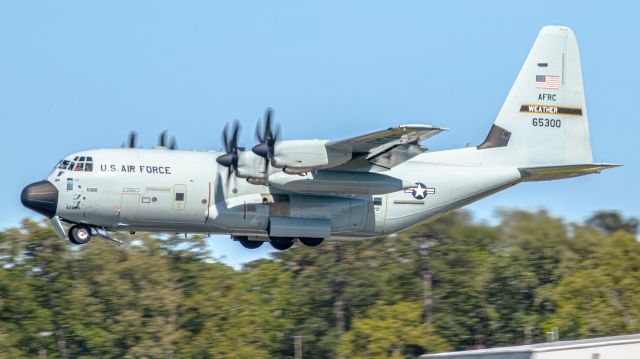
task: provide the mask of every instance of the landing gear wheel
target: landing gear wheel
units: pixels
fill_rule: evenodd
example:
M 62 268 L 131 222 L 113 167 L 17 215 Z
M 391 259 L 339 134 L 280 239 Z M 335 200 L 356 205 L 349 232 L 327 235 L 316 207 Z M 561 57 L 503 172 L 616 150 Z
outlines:
M 282 237 L 270 237 L 270 243 L 272 247 L 278 250 L 286 250 L 290 248 L 293 244 L 293 240 L 292 238 Z
M 239 236 L 241 237 L 236 237 L 236 238 L 244 248 L 251 249 L 256 249 L 263 245 L 263 241 L 254 241 L 250 240 L 245 236 Z
M 317 238 L 301 237 L 300 239 L 299 237 L 299 241 L 306 246 L 313 247 L 320 245 L 324 240 L 324 238 Z
M 68 232 L 68 237 L 71 242 L 78 245 L 85 244 L 89 242 L 91 238 L 91 229 L 87 226 L 78 224 L 71 227 Z

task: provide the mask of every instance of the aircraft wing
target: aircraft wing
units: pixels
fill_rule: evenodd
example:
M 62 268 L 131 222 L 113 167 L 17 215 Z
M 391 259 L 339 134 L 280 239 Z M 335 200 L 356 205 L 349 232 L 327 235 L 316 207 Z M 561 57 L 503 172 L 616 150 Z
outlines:
M 380 131 L 370 133 L 342 140 L 328 142 L 325 146 L 328 148 L 352 153 L 354 158 L 364 156 L 370 163 L 387 168 L 391 168 L 427 150 L 428 149 L 418 144 L 423 141 L 447 129 L 440 128 L 429 125 L 409 124 L 390 128 Z

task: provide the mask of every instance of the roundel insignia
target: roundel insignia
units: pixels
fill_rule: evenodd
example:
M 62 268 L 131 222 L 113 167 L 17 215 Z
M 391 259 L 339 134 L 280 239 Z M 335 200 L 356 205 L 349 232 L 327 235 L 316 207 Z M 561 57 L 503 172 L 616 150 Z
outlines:
M 429 194 L 435 194 L 435 188 L 431 188 L 426 186 L 422 183 L 416 183 L 416 187 L 413 187 L 405 190 L 405 192 L 411 193 L 414 198 L 420 200 L 424 199 Z

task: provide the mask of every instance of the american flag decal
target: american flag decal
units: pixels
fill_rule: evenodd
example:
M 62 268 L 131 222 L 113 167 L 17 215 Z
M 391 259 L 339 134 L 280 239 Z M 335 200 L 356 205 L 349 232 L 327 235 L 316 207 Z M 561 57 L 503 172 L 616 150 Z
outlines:
M 560 77 L 558 76 L 544 75 L 536 75 L 536 81 L 535 86 L 536 88 L 547 89 L 559 89 L 560 87 Z

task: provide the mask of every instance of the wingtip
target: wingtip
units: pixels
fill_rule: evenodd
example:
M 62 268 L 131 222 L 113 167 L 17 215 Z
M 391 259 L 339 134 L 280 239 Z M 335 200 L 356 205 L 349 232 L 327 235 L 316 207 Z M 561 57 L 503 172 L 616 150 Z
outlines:
M 602 163 L 601 163 L 594 164 L 605 169 L 620 167 L 624 166 L 621 164 Z
M 437 130 L 444 131 L 448 131 L 449 129 L 450 128 L 446 128 L 427 124 L 403 124 L 396 127 L 401 128 L 410 128 L 419 130 L 420 129 Z M 392 126 L 389 130 L 393 129 L 393 127 Z

